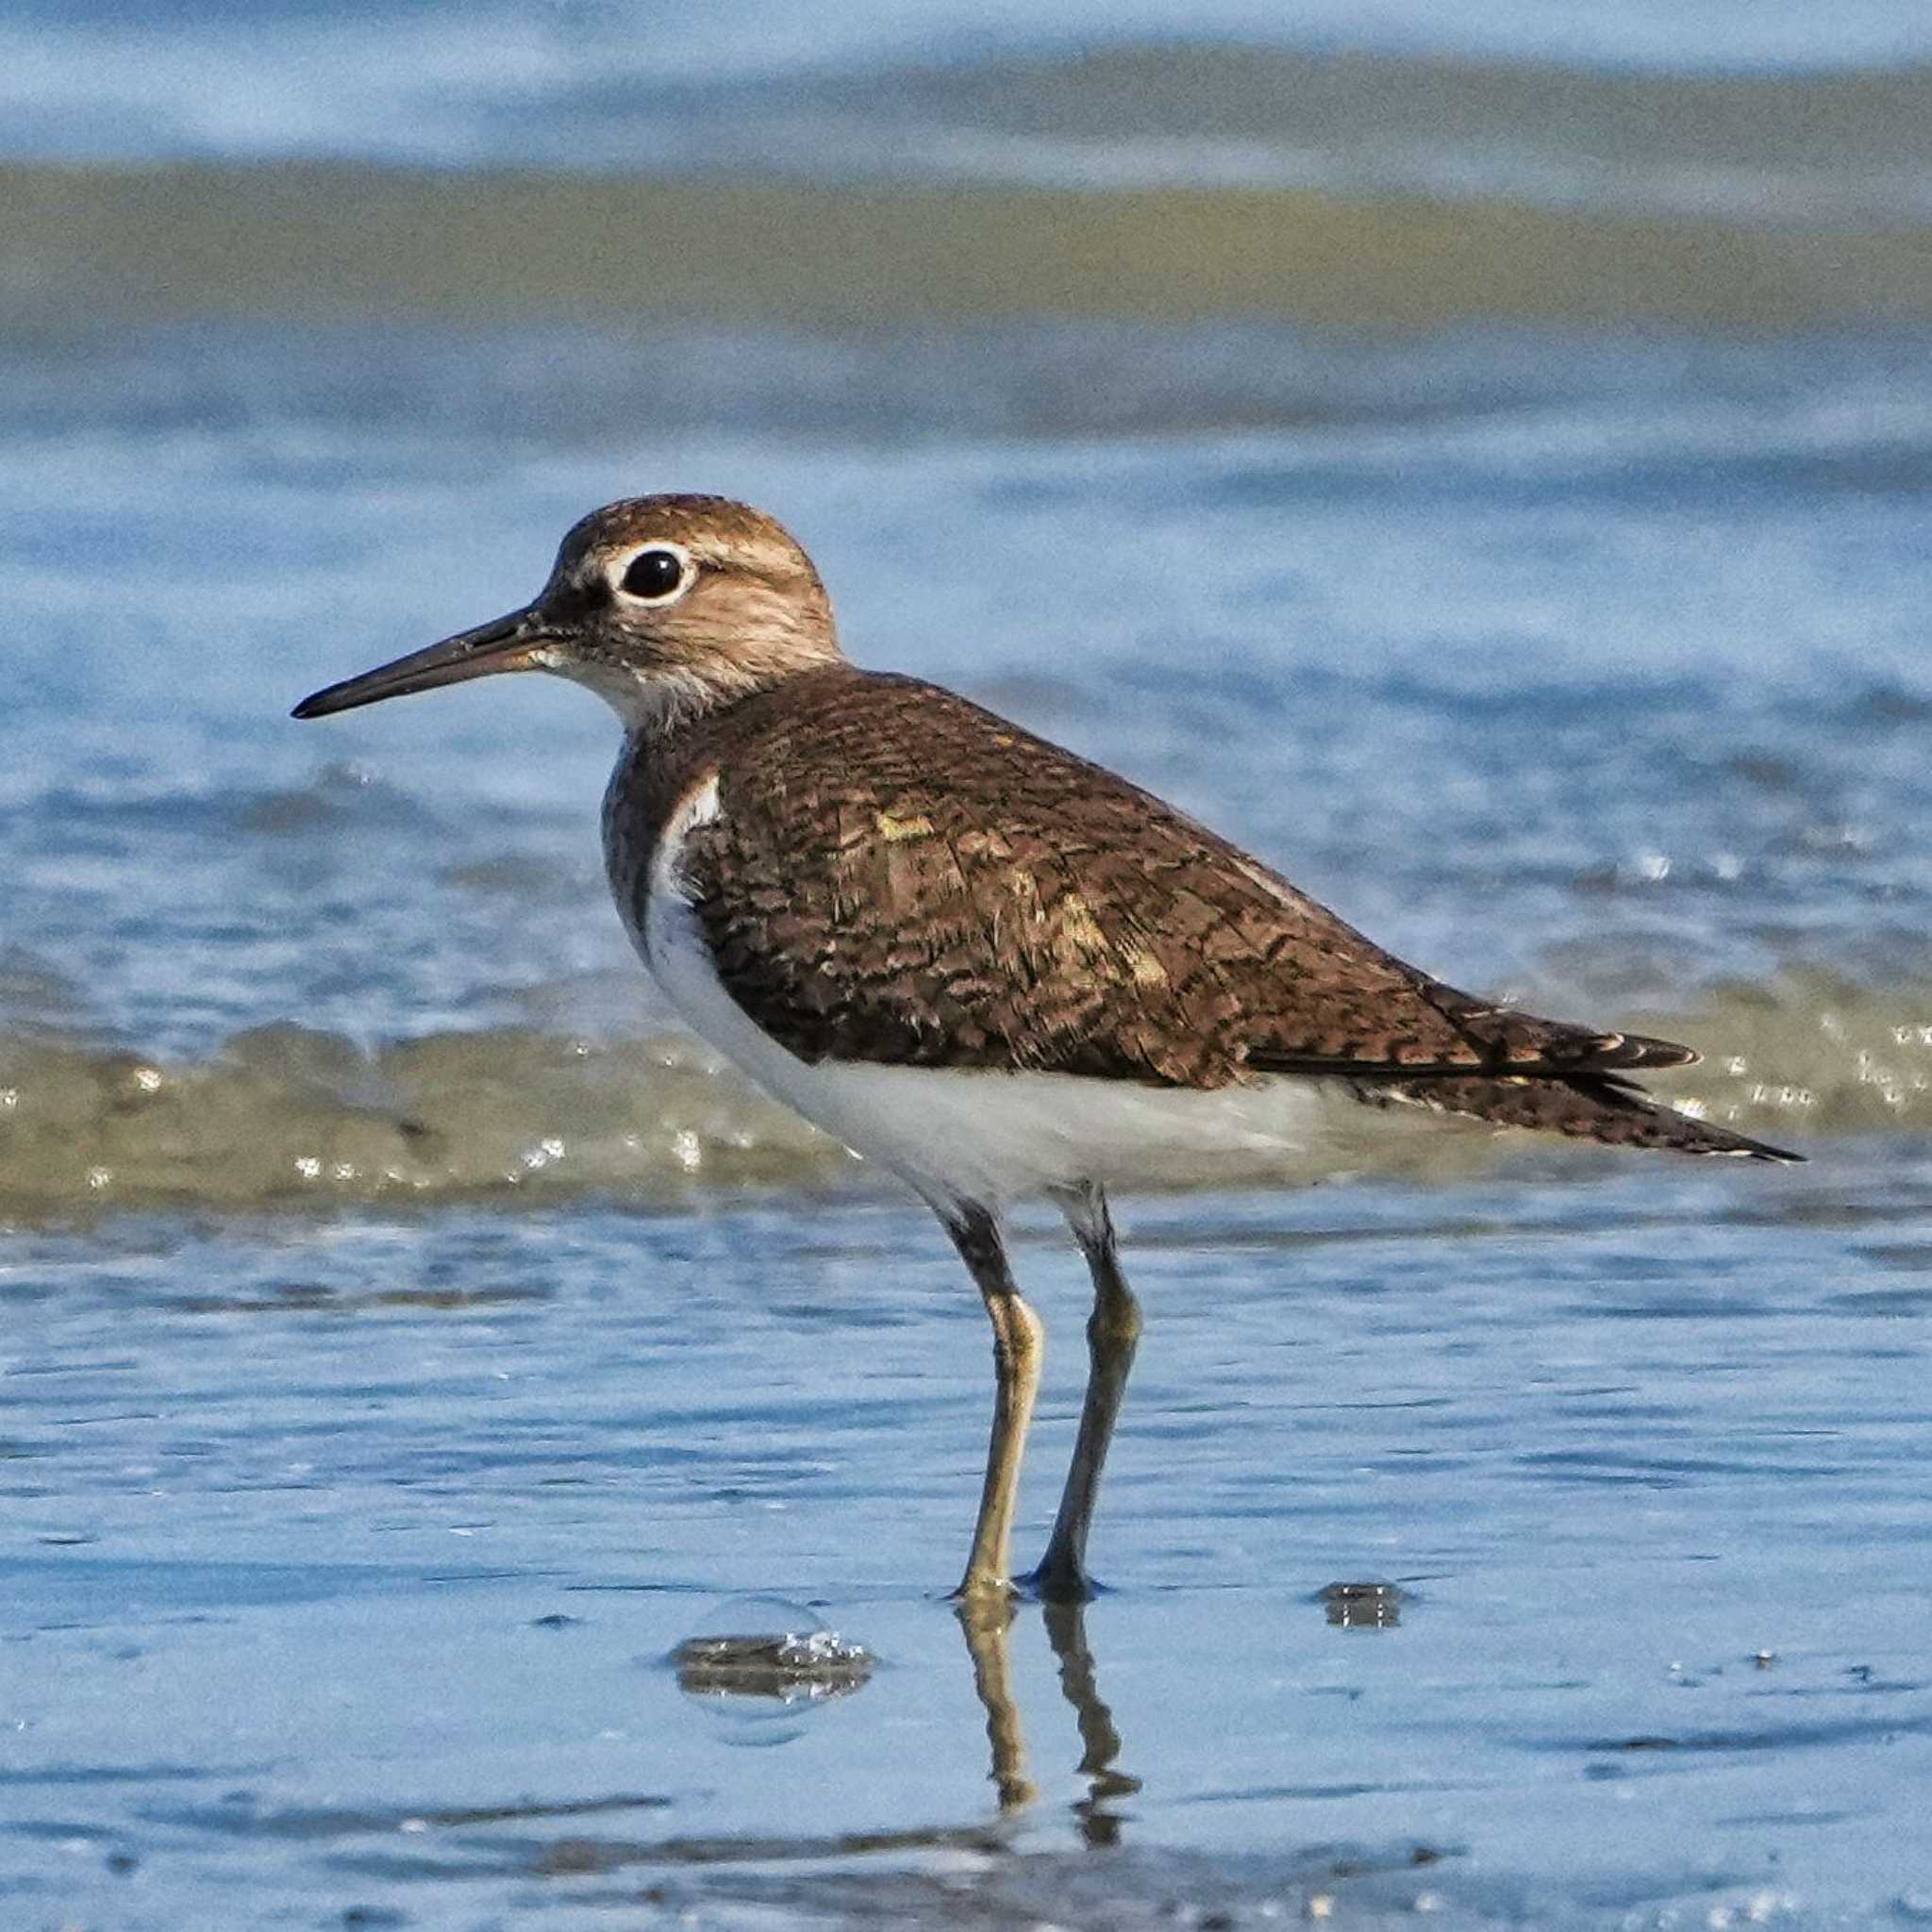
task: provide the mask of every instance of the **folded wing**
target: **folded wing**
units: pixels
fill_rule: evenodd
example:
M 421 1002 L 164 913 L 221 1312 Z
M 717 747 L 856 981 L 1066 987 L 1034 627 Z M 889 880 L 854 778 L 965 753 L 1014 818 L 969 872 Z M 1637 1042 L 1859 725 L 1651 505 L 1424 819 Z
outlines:
M 746 714 L 715 819 L 693 831 L 685 855 L 690 886 L 722 980 L 746 1012 L 801 1058 L 1064 1073 L 1203 1089 L 1275 1074 L 1348 1079 L 1363 1093 L 1561 1131 L 1591 1132 L 1591 1120 L 1622 1124 L 1592 1138 L 1637 1139 L 1639 1116 L 1725 1136 L 1646 1101 L 1615 1074 L 1687 1063 L 1697 1056 L 1675 1043 L 1553 1023 L 1474 998 L 1397 959 L 1236 847 L 1140 789 L 944 691 L 916 681 L 841 670 L 790 682 L 784 707 Z

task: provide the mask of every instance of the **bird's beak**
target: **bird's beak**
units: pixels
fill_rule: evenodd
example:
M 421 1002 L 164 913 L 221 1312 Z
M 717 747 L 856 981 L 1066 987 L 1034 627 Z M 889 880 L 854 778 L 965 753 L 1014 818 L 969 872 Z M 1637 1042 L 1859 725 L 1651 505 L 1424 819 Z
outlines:
M 558 640 L 534 605 L 421 649 L 371 671 L 314 692 L 293 708 L 292 717 L 310 719 L 492 674 L 534 668 L 538 653 Z

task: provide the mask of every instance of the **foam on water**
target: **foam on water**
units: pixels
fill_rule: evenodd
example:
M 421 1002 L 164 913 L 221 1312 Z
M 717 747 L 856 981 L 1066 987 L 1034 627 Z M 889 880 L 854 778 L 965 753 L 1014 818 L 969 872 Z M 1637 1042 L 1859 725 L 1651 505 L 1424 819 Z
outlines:
M 63 1218 L 164 1206 L 202 1212 L 297 1211 L 325 1204 L 629 1199 L 659 1205 L 691 1201 L 693 1189 L 819 1188 L 858 1178 L 853 1160 L 686 1036 L 600 1041 L 522 1029 L 434 1034 L 365 1052 L 344 1038 L 285 1025 L 237 1035 L 203 1062 L 108 1049 L 56 1033 L 0 1035 L 0 1215 Z M 1644 1010 L 1622 1017 L 1630 1027 L 1707 1047 L 1705 1065 L 1651 1083 L 1675 1104 L 1755 1136 L 1804 1148 L 1830 1137 L 1932 1128 L 1932 985 L 1878 991 L 1810 973 L 1763 986 L 1732 985 L 1693 1013 Z M 1463 1182 L 1488 1159 L 1521 1159 L 1531 1145 L 1522 1138 L 1452 1127 L 1387 1146 L 1365 1112 L 1358 1136 L 1343 1131 L 1313 1171 L 1333 1177 L 1368 1170 Z M 1176 1165 L 1172 1186 L 1200 1185 L 1199 1170 Z M 1268 1184 L 1260 1164 L 1222 1175 Z M 1562 1172 L 1589 1155 L 1545 1156 Z

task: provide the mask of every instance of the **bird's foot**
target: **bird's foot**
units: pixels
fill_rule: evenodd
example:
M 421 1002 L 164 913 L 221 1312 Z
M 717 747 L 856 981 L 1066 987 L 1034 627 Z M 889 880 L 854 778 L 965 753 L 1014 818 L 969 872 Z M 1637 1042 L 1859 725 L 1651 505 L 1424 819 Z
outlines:
M 993 1573 L 970 1572 L 947 1597 L 962 1620 L 974 1623 L 1005 1622 L 1009 1620 L 1022 1590 L 1016 1582 Z
M 1093 1601 L 1102 1591 L 1103 1587 L 1095 1583 L 1079 1560 L 1063 1555 L 1058 1557 L 1051 1549 L 1036 1568 L 1016 1580 L 1018 1587 L 1028 1597 L 1049 1604 L 1083 1604 Z

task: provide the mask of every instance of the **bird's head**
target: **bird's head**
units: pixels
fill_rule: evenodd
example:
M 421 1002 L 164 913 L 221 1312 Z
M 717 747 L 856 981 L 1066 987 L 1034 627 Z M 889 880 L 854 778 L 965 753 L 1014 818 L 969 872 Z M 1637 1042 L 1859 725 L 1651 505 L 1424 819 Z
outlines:
M 312 694 L 294 708 L 294 717 L 311 718 L 499 672 L 545 671 L 583 684 L 608 700 L 632 730 L 656 729 L 841 658 L 828 598 L 809 558 L 778 524 L 745 505 L 721 497 L 664 493 L 622 501 L 593 511 L 567 532 L 547 582 L 533 602 L 508 614 Z

